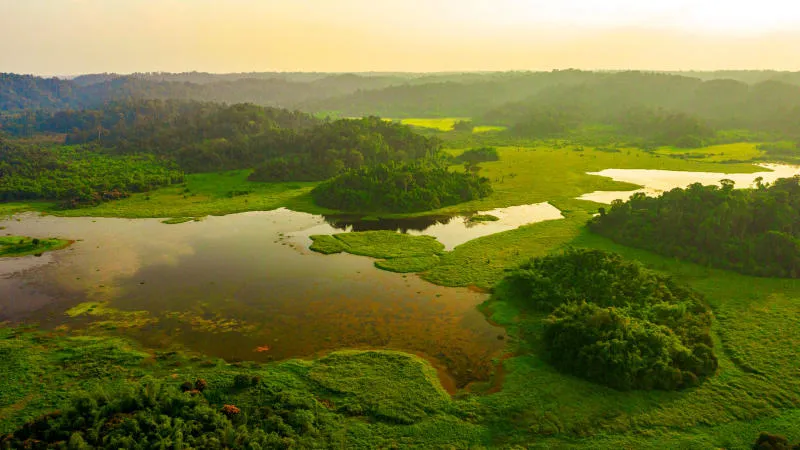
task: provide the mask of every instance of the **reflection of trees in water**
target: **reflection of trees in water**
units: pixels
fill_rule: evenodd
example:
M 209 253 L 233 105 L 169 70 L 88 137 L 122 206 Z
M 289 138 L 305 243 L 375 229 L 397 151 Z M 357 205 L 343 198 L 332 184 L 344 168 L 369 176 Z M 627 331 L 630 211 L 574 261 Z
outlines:
M 468 219 L 460 216 L 428 216 L 408 218 L 392 219 L 363 220 L 361 216 L 349 216 L 337 215 L 335 216 L 324 216 L 325 221 L 333 227 L 341 230 L 364 231 L 389 230 L 399 230 L 404 233 L 410 231 L 418 231 L 423 232 L 432 226 L 439 224 L 447 225 L 454 219 L 463 219 L 465 224 L 469 224 Z

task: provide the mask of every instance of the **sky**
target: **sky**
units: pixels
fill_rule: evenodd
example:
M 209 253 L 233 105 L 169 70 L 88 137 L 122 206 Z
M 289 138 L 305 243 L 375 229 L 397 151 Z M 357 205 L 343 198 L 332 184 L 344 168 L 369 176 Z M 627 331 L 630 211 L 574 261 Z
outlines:
M 800 2 L 789 0 L 548 0 L 34 0 L 0 0 L 0 72 L 31 73 L 41 75 L 69 75 L 104 72 L 197 71 L 215 72 L 292 71 L 349 72 L 376 71 L 433 71 L 591 69 L 696 70 L 741 69 L 800 70 Z

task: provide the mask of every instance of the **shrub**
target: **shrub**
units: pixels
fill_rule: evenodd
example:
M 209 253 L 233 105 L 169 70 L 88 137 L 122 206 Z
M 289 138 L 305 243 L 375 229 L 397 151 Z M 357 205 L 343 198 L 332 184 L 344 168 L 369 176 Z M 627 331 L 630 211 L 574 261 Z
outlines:
M 800 450 L 800 444 L 790 445 L 788 439 L 784 436 L 761 432 L 758 438 L 755 442 L 752 447 L 755 450 Z
M 197 379 L 195 383 L 195 389 L 201 392 L 203 392 L 208 386 L 208 384 L 206 380 L 202 379 Z

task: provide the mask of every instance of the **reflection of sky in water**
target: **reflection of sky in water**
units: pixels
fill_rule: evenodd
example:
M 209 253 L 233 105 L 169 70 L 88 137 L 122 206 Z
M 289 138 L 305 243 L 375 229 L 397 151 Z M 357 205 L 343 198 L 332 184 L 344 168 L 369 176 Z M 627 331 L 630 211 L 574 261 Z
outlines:
M 330 227 L 322 217 L 284 210 L 239 214 L 168 226 L 155 219 L 62 218 L 25 214 L 0 222 L 7 234 L 75 239 L 75 244 L 64 251 L 48 253 L 39 258 L 0 259 L 0 319 L 38 321 L 45 327 L 64 325 L 82 327 L 110 323 L 112 332 L 132 336 L 153 347 L 180 346 L 230 360 L 264 360 L 306 356 L 345 347 L 393 348 L 423 354 L 447 368 L 459 384 L 489 376 L 493 358 L 502 347 L 504 331 L 489 324 L 475 307 L 487 297 L 464 288 L 448 288 L 432 285 L 411 274 L 407 276 L 378 270 L 371 259 L 346 254 L 325 256 L 307 250 L 308 240 L 290 236 L 298 232 L 305 235 L 319 227 Z M 69 308 L 88 301 L 101 302 L 114 311 L 111 316 L 87 315 L 72 318 L 64 314 Z M 261 353 L 254 350 L 266 346 L 269 350 Z M 506 220 L 522 220 L 512 215 Z M 145 311 L 134 316 L 131 311 Z
M 625 201 L 635 193 L 643 192 L 648 195 L 657 195 L 675 188 L 684 188 L 691 184 L 699 182 L 705 185 L 718 185 L 720 180 L 727 179 L 734 181 L 736 188 L 745 188 L 752 187 L 756 179 L 761 177 L 765 183 L 770 183 L 780 178 L 786 178 L 800 174 L 800 166 L 773 164 L 763 164 L 759 166 L 772 170 L 747 174 L 732 174 L 705 172 L 692 172 L 637 169 L 606 169 L 599 172 L 593 172 L 587 174 L 608 177 L 616 181 L 627 182 L 643 186 L 644 188 L 633 191 L 597 191 L 577 197 L 582 200 L 588 200 L 608 204 L 617 199 Z
M 516 206 L 485 211 L 478 213 L 492 215 L 498 217 L 499 221 L 471 222 L 468 216 L 436 217 L 421 217 L 405 219 L 383 219 L 372 221 L 365 221 L 358 218 L 327 217 L 326 222 L 298 232 L 292 233 L 292 237 L 304 239 L 314 234 L 333 234 L 352 231 L 381 230 L 401 231 L 414 235 L 427 235 L 435 237 L 449 250 L 473 239 L 515 229 L 522 225 L 563 218 L 562 213 L 548 202 L 536 204 Z

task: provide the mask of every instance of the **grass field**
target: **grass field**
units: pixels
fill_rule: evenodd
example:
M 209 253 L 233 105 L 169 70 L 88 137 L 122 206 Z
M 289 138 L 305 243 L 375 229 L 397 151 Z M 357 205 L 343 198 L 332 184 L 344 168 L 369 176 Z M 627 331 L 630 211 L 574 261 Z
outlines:
M 693 149 L 682 149 L 670 147 L 662 147 L 656 150 L 656 154 L 667 156 L 680 156 L 690 158 L 700 159 L 711 162 L 744 161 L 753 160 L 764 156 L 764 152 L 758 149 L 758 143 L 734 143 L 732 144 L 725 144 Z
M 408 118 L 400 120 L 402 124 L 422 128 L 428 128 L 440 131 L 452 131 L 455 123 L 459 121 L 467 121 L 471 119 L 467 118 Z
M 504 126 L 475 126 L 472 132 L 476 134 L 485 133 L 491 133 L 504 131 L 508 128 Z
M 308 182 L 266 183 L 248 181 L 249 170 L 228 171 L 230 172 L 193 174 L 187 175 L 185 183 L 159 189 L 145 193 L 134 194 L 128 198 L 116 201 L 103 203 L 97 206 L 75 209 L 58 209 L 53 203 L 45 202 L 13 203 L 0 204 L 0 215 L 7 215 L 31 210 L 46 212 L 53 215 L 71 217 L 90 216 L 95 217 L 150 218 L 174 218 L 179 221 L 210 215 L 223 215 L 249 211 L 270 210 L 285 206 L 300 210 L 318 213 L 332 212 L 323 208 L 315 207 L 308 193 L 317 184 Z

